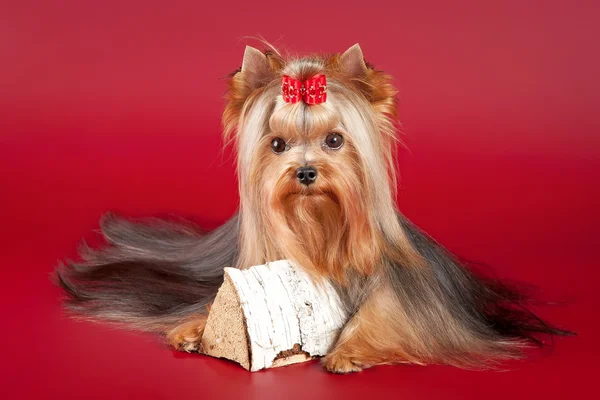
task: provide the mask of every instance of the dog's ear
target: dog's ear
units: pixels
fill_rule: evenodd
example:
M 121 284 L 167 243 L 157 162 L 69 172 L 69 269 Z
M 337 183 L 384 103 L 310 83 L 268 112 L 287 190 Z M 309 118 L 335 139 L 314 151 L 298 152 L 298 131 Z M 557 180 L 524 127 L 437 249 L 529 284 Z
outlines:
M 273 70 L 268 55 L 251 46 L 246 46 L 241 67 L 239 73 L 248 89 L 252 91 L 266 85 L 273 79 L 274 75 Z
M 392 149 L 395 142 L 397 133 L 395 125 L 398 114 L 397 91 L 392 82 L 391 76 L 375 68 L 365 60 L 360 46 L 356 44 L 337 57 L 337 69 L 341 74 L 343 79 L 352 87 L 357 91 L 363 94 L 374 110 L 378 127 L 383 139 L 386 144 L 384 147 Z M 388 158 L 391 167 L 392 163 L 391 152 Z
M 362 51 L 358 43 L 357 43 L 344 52 L 340 57 L 340 68 L 345 75 L 356 78 L 365 76 L 367 73 L 367 66 L 364 59 Z
M 230 75 L 229 87 L 226 97 L 227 103 L 223 115 L 224 135 L 227 141 L 238 125 L 240 115 L 246 101 L 257 91 L 276 79 L 283 65 L 283 61 L 279 55 L 270 51 L 263 52 L 250 46 L 246 46 L 241 67 Z
M 340 71 L 358 90 L 362 92 L 378 113 L 387 117 L 396 118 L 397 114 L 397 89 L 393 86 L 391 76 L 386 74 L 382 71 L 376 70 L 372 65 L 365 61 L 362 50 L 359 44 L 355 44 L 339 56 L 338 62 Z M 383 118 L 384 121 L 388 118 Z

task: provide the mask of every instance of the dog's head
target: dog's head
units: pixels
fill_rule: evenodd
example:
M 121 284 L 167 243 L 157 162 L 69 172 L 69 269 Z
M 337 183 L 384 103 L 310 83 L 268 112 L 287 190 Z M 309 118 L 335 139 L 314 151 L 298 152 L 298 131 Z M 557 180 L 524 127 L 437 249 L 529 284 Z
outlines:
M 365 63 L 360 47 L 355 45 L 342 54 L 286 59 L 274 51 L 261 52 L 251 47 L 246 48 L 241 69 L 232 75 L 223 119 L 226 137 L 232 139 L 237 149 L 242 219 L 242 262 L 258 263 L 279 258 L 293 258 L 306 267 L 341 278 L 345 269 L 350 265 L 367 274 L 378 260 L 383 236 L 398 235 L 393 196 L 395 185 L 393 158 L 395 143 L 396 91 L 389 76 Z M 309 101 L 291 101 L 282 85 L 282 77 L 298 84 L 320 77 L 327 82 L 320 90 L 327 100 L 313 104 Z

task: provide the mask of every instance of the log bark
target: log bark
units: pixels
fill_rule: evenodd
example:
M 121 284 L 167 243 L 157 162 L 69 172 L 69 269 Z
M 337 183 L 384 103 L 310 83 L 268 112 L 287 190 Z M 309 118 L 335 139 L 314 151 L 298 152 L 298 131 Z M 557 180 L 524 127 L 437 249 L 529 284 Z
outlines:
M 208 355 L 233 360 L 249 371 L 256 371 L 306 361 L 316 357 L 325 355 L 335 343 L 340 332 L 348 317 L 334 288 L 326 282 L 316 285 L 303 270 L 286 260 L 281 260 L 243 270 L 225 267 L 225 278 L 212 306 L 202 339 L 203 352 Z

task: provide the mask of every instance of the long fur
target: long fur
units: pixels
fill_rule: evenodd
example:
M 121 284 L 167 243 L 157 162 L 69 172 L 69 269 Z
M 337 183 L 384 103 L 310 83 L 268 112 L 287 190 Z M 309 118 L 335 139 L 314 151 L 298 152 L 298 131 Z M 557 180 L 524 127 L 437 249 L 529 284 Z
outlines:
M 213 232 L 205 233 L 192 225 L 151 219 L 141 222 L 134 222 L 108 215 L 101 222 L 101 229 L 108 246 L 98 249 L 83 246 L 81 250 L 82 262 L 62 264 L 56 271 L 55 280 L 67 295 L 66 305 L 76 315 L 122 323 L 138 329 L 165 333 L 174 326 L 184 322 L 194 315 L 206 313 L 206 307 L 214 297 L 223 280 L 223 267 L 235 265 L 238 252 L 238 220 L 237 215 Z
M 293 259 L 317 280 L 326 279 L 335 284 L 352 316 L 322 364 L 331 372 L 346 373 L 383 363 L 441 363 L 467 368 L 493 367 L 503 360 L 520 357 L 527 344 L 542 343 L 538 335 L 571 335 L 539 318 L 528 309 L 525 295 L 499 281 L 475 274 L 398 212 L 395 201 L 396 91 L 389 76 L 366 63 L 357 44 L 342 54 L 285 59 L 280 53 L 247 48 L 241 68 L 231 76 L 223 119 L 226 141 L 235 144 L 241 203 L 238 215 L 210 234 L 201 234 L 189 227 L 158 221 L 135 223 L 107 217 L 101 225 L 109 246 L 97 250 L 83 249 L 83 262 L 64 265 L 57 270 L 57 281 L 68 295 L 67 305 L 76 313 L 95 319 L 106 319 L 165 334 L 176 348 L 197 351 L 206 318 L 206 309 L 223 280 L 222 270 L 226 265 L 244 268 L 278 259 Z M 283 74 L 302 81 L 317 74 L 327 75 L 328 102 L 316 105 L 284 103 L 281 97 L 280 80 Z M 295 170 L 308 164 L 318 171 L 318 179 L 308 187 L 297 182 Z M 345 145 L 335 150 L 325 147 L 324 139 L 332 132 L 343 135 Z M 269 147 L 274 138 L 286 141 L 286 151 L 276 154 Z

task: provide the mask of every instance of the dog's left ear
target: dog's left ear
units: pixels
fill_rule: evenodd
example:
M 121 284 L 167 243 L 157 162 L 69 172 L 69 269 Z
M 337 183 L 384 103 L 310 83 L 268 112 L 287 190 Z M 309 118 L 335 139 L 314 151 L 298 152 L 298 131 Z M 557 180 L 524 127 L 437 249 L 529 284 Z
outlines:
M 279 55 L 270 51 L 263 52 L 250 46 L 246 46 L 242 62 L 242 66 L 230 76 L 229 89 L 226 95 L 227 103 L 223 115 L 224 135 L 227 140 L 236 129 L 239 122 L 241 112 L 246 102 L 256 93 L 277 78 L 278 74 L 282 67 L 283 61 Z
M 357 43 L 344 52 L 340 57 L 340 68 L 345 75 L 353 77 L 360 77 L 366 75 L 368 69 L 364 59 L 362 51 L 358 43 Z
M 391 76 L 373 68 L 369 63 L 365 61 L 362 50 L 359 44 L 355 44 L 339 56 L 339 68 L 344 76 L 359 90 L 364 94 L 367 99 L 373 106 L 376 112 L 395 118 L 397 115 L 397 91 L 393 85 Z

